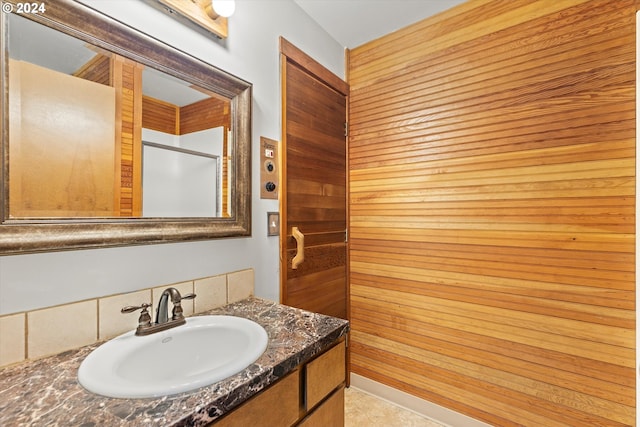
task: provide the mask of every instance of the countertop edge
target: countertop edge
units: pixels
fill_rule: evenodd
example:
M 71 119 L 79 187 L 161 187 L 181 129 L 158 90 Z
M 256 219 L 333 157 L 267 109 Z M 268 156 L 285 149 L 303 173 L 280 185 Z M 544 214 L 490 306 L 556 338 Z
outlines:
M 204 426 L 224 415 L 328 348 L 349 332 L 349 321 L 313 313 L 255 297 L 243 300 L 195 315 L 233 315 L 250 319 L 262 325 L 269 335 L 269 344 L 261 357 L 243 371 L 226 379 L 190 392 L 148 399 L 119 399 L 103 397 L 86 391 L 77 381 L 77 369 L 84 358 L 104 341 L 37 360 L 30 360 L 0 369 L 0 424 L 8 427 L 32 425 L 56 425 L 165 426 Z

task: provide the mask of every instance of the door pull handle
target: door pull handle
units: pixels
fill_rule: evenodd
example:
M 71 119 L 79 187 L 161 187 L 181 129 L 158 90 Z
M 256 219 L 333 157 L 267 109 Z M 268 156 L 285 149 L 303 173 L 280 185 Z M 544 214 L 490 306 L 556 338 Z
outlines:
M 304 234 L 296 227 L 292 227 L 292 237 L 296 240 L 297 246 L 296 254 L 292 260 L 292 269 L 297 269 L 300 264 L 304 261 Z

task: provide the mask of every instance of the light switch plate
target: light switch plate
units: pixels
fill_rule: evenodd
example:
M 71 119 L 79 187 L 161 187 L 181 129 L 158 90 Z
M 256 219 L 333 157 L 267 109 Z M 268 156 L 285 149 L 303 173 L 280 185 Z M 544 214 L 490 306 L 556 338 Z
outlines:
M 268 235 L 269 236 L 278 236 L 279 234 L 279 212 L 267 212 Z

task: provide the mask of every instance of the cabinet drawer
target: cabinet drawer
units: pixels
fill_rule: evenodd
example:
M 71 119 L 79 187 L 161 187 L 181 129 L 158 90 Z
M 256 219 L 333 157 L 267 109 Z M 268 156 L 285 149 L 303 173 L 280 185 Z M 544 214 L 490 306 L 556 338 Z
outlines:
M 298 427 L 325 427 L 329 426 L 334 427 L 344 427 L 345 418 L 344 387 L 340 387 L 321 405 L 317 408 L 300 423 Z
M 308 412 L 341 384 L 345 381 L 345 344 L 343 340 L 337 345 L 306 365 L 306 408 Z
M 299 418 L 300 386 L 300 371 L 296 370 L 248 401 L 219 420 L 212 424 L 216 427 L 238 427 L 255 426 L 288 427 L 294 424 Z

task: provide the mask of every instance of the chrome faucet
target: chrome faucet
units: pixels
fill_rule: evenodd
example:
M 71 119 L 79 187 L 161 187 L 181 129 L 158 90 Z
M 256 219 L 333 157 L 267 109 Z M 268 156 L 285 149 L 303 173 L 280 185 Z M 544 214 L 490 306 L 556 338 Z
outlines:
M 142 310 L 138 321 L 138 326 L 136 330 L 136 335 L 147 335 L 172 328 L 186 323 L 186 319 L 184 318 L 181 303 L 182 299 L 193 299 L 197 296 L 192 293 L 182 296 L 177 289 L 170 287 L 162 292 L 156 312 L 156 320 L 154 324 L 148 312 L 150 304 L 144 303 L 139 306 L 128 306 L 121 309 L 121 313 L 130 313 L 140 309 Z M 168 303 L 170 297 L 173 305 L 172 316 L 170 321 L 168 317 Z

